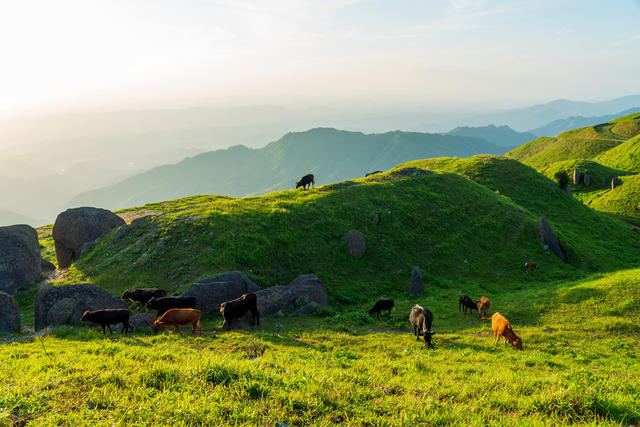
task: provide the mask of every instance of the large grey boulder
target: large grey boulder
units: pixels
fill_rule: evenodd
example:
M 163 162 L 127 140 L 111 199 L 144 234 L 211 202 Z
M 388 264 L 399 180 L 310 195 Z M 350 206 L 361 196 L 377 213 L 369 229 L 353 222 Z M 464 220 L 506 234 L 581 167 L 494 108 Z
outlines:
M 538 230 L 540 239 L 542 243 L 548 246 L 550 250 L 560 258 L 563 262 L 567 262 L 566 256 L 559 242 L 553 232 L 549 223 L 545 217 L 541 216 L 538 223 Z
M 260 287 L 239 271 L 233 271 L 210 278 L 203 279 L 195 283 L 182 294 L 182 296 L 191 296 L 196 298 L 198 302 L 196 308 L 207 314 L 218 310 L 217 306 L 222 303 L 237 298 L 246 293 L 259 291 Z
M 412 272 L 410 284 L 408 292 L 410 296 L 416 297 L 419 296 L 424 295 L 425 292 L 424 283 L 421 272 L 418 266 L 415 266 Z
M 0 333 L 13 333 L 20 332 L 20 316 L 18 304 L 12 296 L 4 292 L 0 292 Z
M 78 322 L 85 310 L 94 310 L 114 308 L 127 308 L 125 304 L 118 298 L 110 294 L 104 290 L 92 284 L 76 284 L 78 285 L 54 286 L 46 286 L 39 290 L 34 300 L 35 329 L 39 330 L 48 326 L 70 322 Z
M 586 187 L 589 187 L 591 183 L 591 179 L 590 175 L 585 173 L 583 176 L 583 182 Z
M 129 324 L 132 328 L 137 329 L 148 329 L 152 328 L 154 323 L 156 319 L 156 315 L 152 313 L 139 313 L 130 317 Z
M 345 243 L 348 250 L 350 254 L 358 258 L 364 254 L 366 250 L 366 241 L 364 236 L 359 230 L 352 229 L 346 234 L 345 239 Z
M 257 306 L 261 319 L 277 315 L 280 312 L 290 312 L 299 307 L 301 309 L 291 314 L 297 315 L 304 314 L 315 311 L 316 308 L 329 304 L 328 296 L 321 281 L 315 274 L 306 274 L 297 277 L 288 286 L 278 285 L 255 292 L 257 297 Z M 252 317 L 250 313 L 249 313 L 231 324 L 233 328 L 246 328 L 251 326 Z
M 575 167 L 573 174 L 573 183 L 574 185 L 578 185 L 580 183 L 582 176 L 581 172 L 576 168 Z
M 124 224 L 124 220 L 118 216 L 107 210 L 93 207 L 83 207 L 77 208 L 69 209 L 59 214 L 54 225 L 52 234 L 54 241 L 59 268 L 66 268 L 75 260 L 81 257 L 88 249 L 93 241 L 109 231 Z
M 41 258 L 37 232 L 35 229 L 27 225 L 14 225 L 10 226 L 0 227 L 0 291 L 15 295 L 17 290 L 33 282 L 41 276 Z

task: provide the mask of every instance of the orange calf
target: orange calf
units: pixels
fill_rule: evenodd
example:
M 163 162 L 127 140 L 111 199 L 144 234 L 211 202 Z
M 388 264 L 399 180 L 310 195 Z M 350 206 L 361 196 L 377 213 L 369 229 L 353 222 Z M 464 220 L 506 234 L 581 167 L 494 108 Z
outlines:
M 482 296 L 480 300 L 481 301 L 476 302 L 476 304 L 478 308 L 479 315 L 482 317 L 486 316 L 486 314 L 490 307 L 490 300 L 484 296 Z
M 482 317 L 482 320 L 492 320 L 492 327 L 495 337 L 495 343 L 498 343 L 500 336 L 504 337 L 505 341 L 505 345 L 509 343 L 519 350 L 522 350 L 522 339 L 515 334 L 508 320 L 498 312 L 496 312 L 489 318 Z
M 162 330 L 167 326 L 171 326 L 174 330 L 176 329 L 182 335 L 179 325 L 192 324 L 192 336 L 196 331 L 197 328 L 202 335 L 202 329 L 200 321 L 201 313 L 199 310 L 188 308 L 183 308 L 181 309 L 171 309 L 167 311 L 158 319 L 154 323 L 153 329 L 155 334 Z

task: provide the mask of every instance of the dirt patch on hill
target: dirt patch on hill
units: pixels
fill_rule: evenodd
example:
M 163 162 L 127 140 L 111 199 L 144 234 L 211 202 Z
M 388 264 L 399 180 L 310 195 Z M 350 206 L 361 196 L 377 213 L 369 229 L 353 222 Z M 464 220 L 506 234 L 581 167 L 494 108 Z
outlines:
M 142 210 L 122 212 L 117 214 L 120 217 L 127 223 L 129 223 L 135 219 L 150 215 L 155 215 L 161 213 L 161 212 L 148 209 L 142 209 Z

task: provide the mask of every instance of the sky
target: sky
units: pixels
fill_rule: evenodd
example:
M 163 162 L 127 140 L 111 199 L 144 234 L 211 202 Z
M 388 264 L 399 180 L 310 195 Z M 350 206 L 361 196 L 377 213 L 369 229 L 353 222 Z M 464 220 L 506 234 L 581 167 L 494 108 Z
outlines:
M 135 108 L 170 108 L 215 103 L 254 104 L 383 99 L 398 103 L 454 107 L 467 105 L 516 106 L 562 98 L 593 101 L 640 93 L 640 0 L 593 1 L 445 0 L 400 1 L 364 0 L 55 0 L 0 0 L 0 112 L 109 110 Z

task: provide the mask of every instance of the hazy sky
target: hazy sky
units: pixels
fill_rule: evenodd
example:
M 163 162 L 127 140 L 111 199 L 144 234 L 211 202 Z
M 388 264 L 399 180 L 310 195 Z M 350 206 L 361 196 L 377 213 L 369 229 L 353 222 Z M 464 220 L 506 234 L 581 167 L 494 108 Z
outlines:
M 554 99 L 601 100 L 640 92 L 640 0 L 593 1 L 529 0 L 482 1 L 282 0 L 275 1 L 223 0 L 0 0 L 0 110 L 103 109 L 192 105 L 224 99 L 244 103 L 300 97 L 348 99 L 370 97 L 428 104 L 520 105 Z

